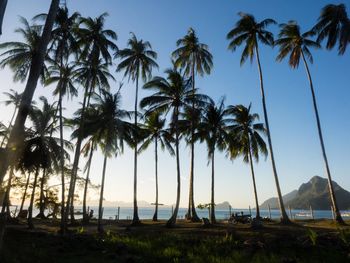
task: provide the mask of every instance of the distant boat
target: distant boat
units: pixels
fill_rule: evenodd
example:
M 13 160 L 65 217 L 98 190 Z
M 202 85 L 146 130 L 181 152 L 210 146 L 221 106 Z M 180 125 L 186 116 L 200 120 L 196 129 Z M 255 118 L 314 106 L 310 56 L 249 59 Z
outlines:
M 341 213 L 341 216 L 344 217 L 350 217 L 350 212 L 345 212 Z
M 312 217 L 311 213 L 301 212 L 297 213 L 294 215 L 297 217 Z

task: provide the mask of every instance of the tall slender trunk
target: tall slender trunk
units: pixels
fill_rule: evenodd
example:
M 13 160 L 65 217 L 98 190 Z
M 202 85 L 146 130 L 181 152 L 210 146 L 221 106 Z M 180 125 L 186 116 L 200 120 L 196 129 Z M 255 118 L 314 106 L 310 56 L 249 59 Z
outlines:
M 0 35 L 2 35 L 2 29 L 3 19 L 4 17 L 7 4 L 8 1 L 6 0 L 0 0 Z
M 24 192 L 22 198 L 21 205 L 19 211 L 18 215 L 19 214 L 23 211 L 23 210 L 25 199 L 26 199 L 27 191 L 29 185 L 30 179 L 30 175 L 31 175 L 29 171 L 28 176 L 26 183 Z
M 34 228 L 33 221 L 33 210 L 35 194 L 36 187 L 38 175 L 39 175 L 39 167 L 37 167 L 36 170 L 34 179 L 32 192 L 30 201 L 28 217 L 27 223 L 28 221 L 28 226 L 31 230 L 32 229 Z
M 64 148 L 63 127 L 63 115 L 62 110 L 63 112 L 62 101 L 62 91 L 60 88 L 59 97 L 59 117 L 60 137 L 60 160 L 61 180 L 61 213 L 60 228 L 60 232 L 63 234 L 65 231 L 65 225 L 64 221 L 65 217 L 65 167 L 64 152 Z M 62 56 L 61 59 L 61 65 L 63 65 L 62 60 Z
M 214 147 L 212 154 L 212 158 L 211 162 L 212 166 L 212 169 L 211 174 L 212 172 L 211 179 L 211 197 L 210 214 L 210 220 L 212 224 L 216 223 L 215 212 L 215 198 L 214 200 L 215 186 L 214 182 L 215 176 L 215 149 Z
M 322 151 L 325 167 L 326 172 L 328 181 L 328 185 L 332 207 L 333 211 L 335 215 L 335 220 L 339 223 L 343 224 L 344 222 L 341 216 L 336 199 L 330 170 L 326 153 L 325 145 L 324 144 L 322 131 L 321 124 L 319 116 L 315 93 L 311 76 L 307 62 L 304 55 L 303 51 L 301 51 L 302 56 L 305 67 L 310 85 L 310 88 L 312 96 L 314 110 L 317 124 L 318 133 Z
M 157 221 L 158 219 L 158 138 L 159 137 L 155 136 L 155 173 L 156 191 L 155 209 L 155 210 L 153 218 L 153 221 Z
M 267 133 L 268 141 L 269 148 L 271 161 L 277 192 L 278 197 L 278 201 L 281 215 L 281 222 L 284 223 L 290 223 L 290 221 L 286 212 L 284 205 L 280 187 L 279 182 L 274 156 L 272 142 L 269 125 L 267 110 L 265 98 L 265 94 L 263 82 L 263 78 L 259 55 L 258 44 L 255 46 L 256 56 L 260 80 L 260 85 L 262 100 L 262 101 L 265 123 Z
M 137 224 L 140 222 L 138 214 L 137 197 L 137 159 L 138 155 L 137 152 L 137 134 L 138 136 L 137 123 L 138 96 L 139 72 L 139 68 L 137 68 L 136 81 L 136 92 L 135 96 L 134 115 L 135 113 L 134 120 L 135 129 L 134 140 L 134 194 L 133 203 L 134 207 L 132 224 Z
M 260 212 L 258 198 L 256 185 L 254 169 L 250 146 L 250 141 L 248 138 L 248 143 L 249 147 L 248 152 L 250 168 L 251 168 L 251 172 L 253 184 L 254 192 L 255 201 L 256 211 L 256 219 L 260 219 Z
M 194 120 L 192 117 L 191 122 L 191 141 L 190 145 L 191 149 L 191 159 L 190 170 L 189 191 L 189 205 L 187 215 L 187 219 L 192 220 L 190 221 L 196 222 L 200 221 L 196 211 L 196 207 L 194 201 L 194 158 L 195 154 L 194 147 L 194 143 L 193 139 L 195 126 L 194 128 Z M 191 71 L 192 85 L 192 93 L 194 96 L 195 92 L 195 63 L 193 57 L 192 60 L 192 67 Z M 193 100 L 192 102 L 192 114 L 194 114 L 195 107 L 194 102 Z
M 100 194 L 99 207 L 98 224 L 98 232 L 103 232 L 102 222 L 103 204 L 103 196 L 104 192 L 105 176 L 107 160 L 107 154 L 105 154 L 104 158 L 103 169 L 102 176 L 101 189 Z
M 93 155 L 93 147 L 94 147 L 93 143 L 92 143 L 89 155 L 88 164 L 88 168 L 86 177 L 85 181 L 83 197 L 83 222 L 86 223 L 89 221 L 87 208 L 86 202 L 87 204 L 87 193 L 89 181 L 90 173 L 91 163 Z
M 16 155 L 21 154 L 16 151 L 11 150 L 13 149 L 18 149 L 17 145 L 22 145 L 23 141 L 24 124 L 27 118 L 30 107 L 37 84 L 42 68 L 47 50 L 47 47 L 50 40 L 53 26 L 59 6 L 59 0 L 52 0 L 43 31 L 43 33 L 39 42 L 38 50 L 34 56 L 31 65 L 28 80 L 22 96 L 14 126 L 10 133 L 7 145 L 8 150 L 5 156 L 0 163 L 0 184 L 3 184 L 3 179 L 9 167 L 16 158 Z
M 166 225 L 167 227 L 171 227 L 175 225 L 179 208 L 180 199 L 181 187 L 181 183 L 180 166 L 179 147 L 179 139 L 178 120 L 178 109 L 175 109 L 175 121 L 175 144 L 177 171 L 177 196 L 176 201 L 175 208 L 171 217 L 167 222 Z
M 17 111 L 17 106 L 16 106 L 11 118 L 10 122 L 8 126 L 7 131 L 10 131 L 10 129 L 12 125 L 13 121 Z M 1 143 L 0 148 L 3 148 L 4 142 L 5 144 L 6 137 L 5 135 Z
M 35 217 L 43 219 L 45 218 L 44 210 L 45 212 L 45 204 L 44 187 L 46 175 L 46 169 L 44 169 L 42 177 L 40 181 L 40 190 L 39 207 L 39 214 Z

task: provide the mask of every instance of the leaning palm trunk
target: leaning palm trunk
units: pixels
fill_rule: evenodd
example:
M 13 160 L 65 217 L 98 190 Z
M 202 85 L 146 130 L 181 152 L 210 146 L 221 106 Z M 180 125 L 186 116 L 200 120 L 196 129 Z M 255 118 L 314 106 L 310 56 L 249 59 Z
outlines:
M 65 174 L 64 167 L 64 161 L 65 163 L 64 156 L 64 147 L 63 130 L 63 126 L 62 105 L 62 92 L 60 89 L 59 96 L 59 116 L 60 136 L 60 148 L 61 146 L 60 153 L 60 159 L 61 179 L 61 216 L 60 229 L 61 233 L 65 233 L 65 226 L 64 222 L 65 216 L 65 177 L 64 172 Z
M 105 176 L 107 160 L 107 155 L 106 153 L 104 157 L 103 170 L 102 177 L 101 188 L 100 195 L 99 206 L 98 223 L 98 232 L 103 232 L 102 222 L 103 210 L 103 196 L 104 192 Z
M 83 222 L 86 223 L 89 221 L 88 212 L 86 208 L 87 208 L 87 204 L 86 206 L 87 200 L 87 193 L 89 181 L 91 164 L 92 159 L 93 155 L 93 146 L 92 144 L 90 151 L 88 162 L 88 168 L 86 177 L 85 181 L 83 197 Z
M 26 183 L 24 192 L 22 198 L 21 204 L 18 215 L 21 214 L 22 210 L 23 212 L 24 203 L 26 198 L 28 186 L 29 186 L 30 178 L 30 174 L 29 172 L 28 177 Z
M 196 222 L 200 221 L 195 208 L 194 197 L 194 152 L 195 154 L 194 147 L 193 137 L 194 135 L 194 121 L 192 117 L 191 122 L 191 162 L 190 167 L 189 198 L 189 205 L 187 215 L 187 219 L 192 220 L 190 221 Z M 192 62 L 192 92 L 194 96 L 195 90 L 195 75 L 194 62 Z M 193 114 L 195 107 L 194 102 L 192 102 L 192 108 Z
M 16 106 L 12 116 L 10 120 L 10 122 L 7 128 L 7 132 L 8 130 L 9 132 L 12 125 L 13 121 L 17 111 L 17 106 Z M 0 148 L 3 148 L 4 142 L 5 144 L 6 137 L 5 135 L 1 143 Z
M 325 167 L 326 172 L 328 181 L 328 185 L 332 207 L 333 211 L 335 215 L 335 220 L 339 223 L 343 224 L 344 222 L 341 216 L 336 200 L 332 179 L 325 148 L 321 126 L 315 94 L 312 80 L 308 65 L 305 58 L 303 51 L 301 51 L 302 56 L 305 67 L 307 74 L 309 80 L 313 103 L 317 125 L 319 138 L 321 146 L 323 158 L 324 159 Z
M 6 173 L 9 166 L 13 161 L 19 153 L 9 149 L 18 149 L 17 145 L 22 145 L 23 141 L 24 124 L 27 118 L 29 110 L 37 84 L 42 68 L 47 50 L 47 47 L 50 40 L 53 26 L 59 6 L 59 0 L 52 0 L 43 31 L 41 39 L 39 43 L 38 50 L 34 56 L 31 65 L 28 80 L 22 96 L 14 126 L 10 133 L 9 138 L 7 145 L 8 152 L 3 159 L 0 164 L 0 184 L 3 184 L 3 179 Z
M 281 222 L 284 223 L 289 223 L 290 221 L 286 212 L 284 205 L 278 178 L 275 162 L 273 150 L 271 137 L 268 118 L 267 110 L 266 105 L 264 88 L 263 83 L 263 79 L 262 72 L 259 55 L 258 47 L 257 43 L 255 47 L 255 48 L 258 67 L 260 80 L 260 85 L 261 91 L 262 101 L 264 116 L 265 123 L 268 140 L 269 149 L 273 172 L 274 177 L 277 190 L 278 200 L 281 216 Z
M 156 191 L 156 195 L 155 210 L 152 221 L 157 221 L 158 219 L 158 144 L 158 139 L 156 135 L 155 140 L 155 173 Z
M 38 175 L 39 175 L 39 168 L 37 167 L 34 179 L 32 192 L 30 202 L 28 214 L 28 218 L 27 223 L 28 221 L 28 226 L 31 230 L 32 229 L 34 228 L 33 221 L 33 210 L 35 194 L 36 187 Z
M 3 20 L 7 4 L 8 1 L 6 0 L 0 0 L 0 35 L 2 35 L 2 28 Z
M 137 124 L 137 116 L 138 96 L 138 89 L 139 73 L 139 69 L 137 69 L 136 80 L 136 92 L 135 96 L 134 115 L 135 113 L 134 120 L 135 129 L 134 142 L 134 195 L 133 206 L 134 204 L 133 218 L 132 222 L 133 224 L 137 224 L 140 222 L 138 214 L 137 197 L 137 156 L 138 158 L 137 151 Z
M 177 173 L 177 196 L 176 201 L 175 208 L 171 217 L 167 222 L 166 225 L 167 227 L 171 227 L 175 225 L 179 208 L 180 199 L 181 185 L 180 165 L 179 150 L 179 139 L 178 122 L 177 118 L 178 114 L 178 110 L 176 110 L 175 128 L 175 138 L 176 155 Z
M 214 224 L 216 223 L 215 212 L 215 201 L 214 197 L 215 189 L 214 181 L 215 171 L 215 149 L 213 149 L 212 156 L 211 155 L 212 159 L 211 162 L 212 166 L 211 185 L 211 196 L 210 213 L 210 220 L 212 224 Z
M 250 165 L 252 178 L 254 191 L 255 202 L 256 210 L 256 219 L 260 220 L 258 219 L 262 218 L 260 216 L 260 212 L 258 198 L 256 184 L 255 179 L 255 175 L 254 170 L 252 157 L 251 150 L 250 148 L 248 149 L 249 163 Z M 250 146 L 250 141 L 249 144 Z

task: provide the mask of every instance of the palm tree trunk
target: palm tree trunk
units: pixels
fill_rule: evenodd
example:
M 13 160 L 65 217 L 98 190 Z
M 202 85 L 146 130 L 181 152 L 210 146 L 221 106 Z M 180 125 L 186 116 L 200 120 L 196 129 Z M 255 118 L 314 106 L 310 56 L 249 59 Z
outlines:
M 138 158 L 137 151 L 137 137 L 138 133 L 137 128 L 137 123 L 138 95 L 138 90 L 139 72 L 139 68 L 137 68 L 136 81 L 136 92 L 135 96 L 134 115 L 135 113 L 134 120 L 135 129 L 134 140 L 134 196 L 133 203 L 134 207 L 132 224 L 139 224 L 140 222 L 138 214 L 137 197 L 137 156 Z
M 105 177 L 106 168 L 107 160 L 107 155 L 106 153 L 104 157 L 103 170 L 102 176 L 101 189 L 100 194 L 99 207 L 98 224 L 98 232 L 103 232 L 102 222 L 103 204 L 103 195 L 104 191 Z
M 90 171 L 92 158 L 93 156 L 93 148 L 94 146 L 92 144 L 90 151 L 88 162 L 88 168 L 86 177 L 85 181 L 83 197 L 83 222 L 86 223 L 89 221 L 86 203 L 87 203 L 87 193 L 89 181 Z
M 322 130 L 319 116 L 317 104 L 311 76 L 308 65 L 305 58 L 303 51 L 301 51 L 302 56 L 305 67 L 310 85 L 310 88 L 312 96 L 314 110 L 317 124 L 318 133 L 322 151 L 323 158 L 324 160 L 326 173 L 327 175 L 329 192 L 332 205 L 332 208 L 335 215 L 335 220 L 339 223 L 343 224 L 344 222 L 341 216 L 336 199 L 330 170 L 326 153 L 325 145 L 324 144 Z
M 189 198 L 189 205 L 187 215 L 187 219 L 191 220 L 193 222 L 199 222 L 200 220 L 198 216 L 195 208 L 196 208 L 194 201 L 194 158 L 195 154 L 194 147 L 194 143 L 192 139 L 194 135 L 194 121 L 192 118 L 191 123 L 191 162 L 190 167 Z M 192 60 L 191 79 L 192 77 L 192 93 L 194 96 L 195 92 L 195 64 Z M 195 107 L 194 102 L 192 102 L 192 110 L 194 113 Z
M 158 219 L 158 139 L 156 135 L 155 138 L 155 173 L 156 191 L 156 195 L 155 210 L 153 218 L 153 221 L 157 221 Z
M 23 209 L 24 203 L 26 198 L 28 186 L 29 186 L 30 178 L 30 172 L 29 172 L 25 187 L 25 188 L 22 198 L 21 205 L 19 211 L 18 215 L 19 214 L 23 211 Z
M 10 133 L 9 138 L 7 145 L 7 149 L 9 150 L 5 156 L 0 163 L 0 184 L 3 184 L 3 179 L 9 167 L 16 158 L 19 153 L 10 149 L 17 149 L 17 146 L 22 144 L 23 140 L 24 124 L 27 118 L 30 107 L 37 84 L 42 68 L 47 50 L 48 44 L 51 38 L 51 34 L 53 26 L 59 6 L 59 0 L 51 0 L 51 3 L 41 38 L 39 43 L 38 50 L 32 60 L 28 80 L 22 96 L 14 126 Z
M 65 172 L 64 148 L 63 129 L 63 118 L 62 109 L 63 111 L 62 104 L 62 91 L 60 88 L 59 97 L 59 116 L 60 136 L 60 160 L 61 180 L 61 185 L 62 183 L 61 190 L 61 213 L 60 228 L 60 232 L 63 234 L 65 231 L 65 225 L 64 221 L 65 217 Z M 61 65 L 63 64 L 62 61 L 62 55 L 61 58 Z
M 0 35 L 2 35 L 2 28 L 3 20 L 7 4 L 8 1 L 6 0 L 0 0 Z
M 34 227 L 32 219 L 33 219 L 33 210 L 35 194 L 36 187 L 38 175 L 39 175 L 39 168 L 37 167 L 35 174 L 33 186 L 30 202 L 28 214 L 28 225 L 29 229 L 33 229 Z
M 176 109 L 175 112 L 175 138 L 175 144 L 177 171 L 177 196 L 176 201 L 175 208 L 171 217 L 167 222 L 166 225 L 167 227 L 171 227 L 175 225 L 179 208 L 180 199 L 181 187 L 181 183 L 180 166 L 179 147 L 179 140 L 178 121 L 178 109 Z
M 0 253 L 2 250 L 4 234 L 5 235 L 6 226 L 6 222 L 9 216 L 10 216 L 9 203 L 10 197 L 9 199 L 10 193 L 11 185 L 13 174 L 13 172 L 14 166 L 11 166 L 11 169 L 9 177 L 7 189 L 4 198 L 2 205 L 2 210 L 0 216 Z M 7 207 L 7 211 L 5 214 L 5 207 Z
M 271 161 L 272 165 L 273 173 L 277 190 L 278 200 L 281 216 L 281 223 L 286 223 L 284 224 L 290 223 L 290 221 L 286 212 L 284 205 L 280 187 L 279 182 L 274 156 L 272 143 L 269 125 L 267 110 L 266 105 L 264 88 L 263 83 L 263 77 L 262 72 L 259 55 L 258 45 L 256 45 L 255 48 L 258 67 L 260 80 L 260 84 L 262 100 L 262 101 L 265 123 L 267 133 L 269 148 Z
M 44 209 L 45 211 L 45 205 L 44 198 L 45 200 L 44 191 L 44 187 L 46 174 L 46 170 L 45 168 L 40 182 L 40 190 L 39 207 L 39 214 L 35 217 L 43 219 L 45 218 Z
M 249 160 L 251 171 L 252 178 L 253 182 L 254 194 L 255 199 L 256 213 L 256 219 L 260 220 L 258 219 L 262 218 L 260 216 L 260 212 L 258 198 L 256 184 L 255 179 L 255 175 L 254 170 L 252 157 L 251 152 L 250 145 L 250 141 L 248 141 L 249 148 L 248 152 L 249 156 Z
M 211 187 L 211 197 L 210 214 L 210 220 L 212 224 L 214 224 L 216 223 L 215 212 L 215 204 L 214 195 L 215 191 L 214 184 L 215 166 L 215 149 L 214 147 L 212 154 L 212 161 L 211 159 L 212 166 Z

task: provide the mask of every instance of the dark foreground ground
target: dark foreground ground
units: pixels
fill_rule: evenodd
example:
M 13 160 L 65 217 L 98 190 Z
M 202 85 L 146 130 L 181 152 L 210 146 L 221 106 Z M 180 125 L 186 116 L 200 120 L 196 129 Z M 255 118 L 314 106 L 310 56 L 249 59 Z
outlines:
M 6 232 L 3 253 L 0 259 L 0 263 L 17 262 L 53 263 L 58 262 L 66 263 L 75 262 L 187 262 L 257 262 L 261 263 L 268 262 L 350 262 L 350 226 L 338 226 L 329 221 L 305 221 L 289 226 L 283 226 L 277 223 L 265 223 L 263 228 L 259 230 L 254 230 L 248 225 L 234 225 L 223 222 L 211 227 L 204 227 L 199 223 L 179 222 L 177 227 L 170 229 L 165 227 L 165 222 L 153 223 L 146 220 L 142 225 L 135 227 L 130 227 L 128 221 L 118 222 L 105 222 L 105 234 L 101 235 L 97 234 L 95 225 L 71 227 L 69 234 L 61 237 L 58 233 L 58 222 L 35 220 L 36 229 L 29 231 L 24 223 L 8 226 Z

